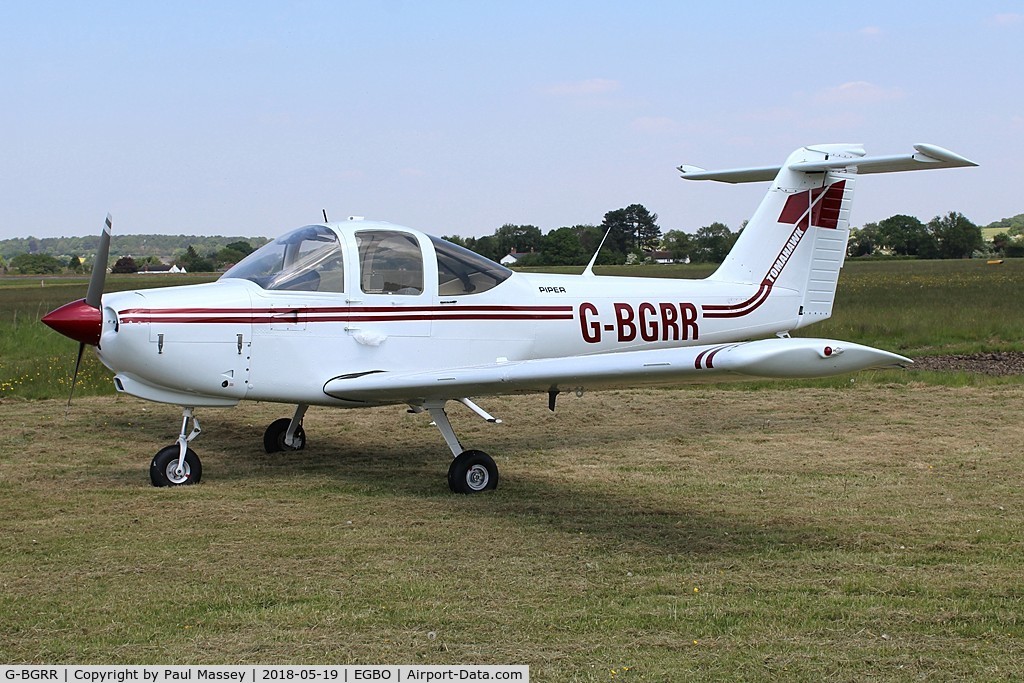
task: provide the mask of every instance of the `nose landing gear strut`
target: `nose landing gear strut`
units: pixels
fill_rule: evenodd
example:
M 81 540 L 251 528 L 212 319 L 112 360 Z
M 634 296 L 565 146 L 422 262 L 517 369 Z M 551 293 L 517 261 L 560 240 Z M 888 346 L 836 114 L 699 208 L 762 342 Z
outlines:
M 160 450 L 154 457 L 150 467 L 151 482 L 156 487 L 189 485 L 199 483 L 202 475 L 202 465 L 198 455 L 187 445 L 203 431 L 192 407 L 184 407 L 181 431 L 177 442 Z M 193 429 L 188 431 L 190 421 Z

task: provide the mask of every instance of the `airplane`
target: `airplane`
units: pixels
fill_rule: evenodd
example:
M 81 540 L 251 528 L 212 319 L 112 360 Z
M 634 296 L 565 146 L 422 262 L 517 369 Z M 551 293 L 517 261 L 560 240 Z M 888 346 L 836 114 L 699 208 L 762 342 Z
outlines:
M 266 452 L 303 450 L 307 443 L 302 421 L 309 406 L 352 408 L 394 405 L 429 414 L 452 454 L 447 481 L 452 492 L 472 494 L 497 488 L 499 469 L 487 452 L 464 448 L 445 413 L 449 402 L 458 402 L 488 422 L 501 422 L 473 401 L 474 397 L 527 393 L 546 394 L 552 411 L 559 395 L 606 388 L 750 378 L 813 378 L 910 363 L 909 358 L 849 341 L 791 337 L 790 332 L 830 317 L 846 251 L 856 177 L 875 173 L 977 166 L 973 162 L 938 146 L 918 144 L 910 154 L 871 157 L 857 144 L 826 144 L 800 147 L 782 165 L 712 171 L 680 165 L 682 179 L 738 183 L 771 181 L 771 187 L 722 264 L 703 280 L 600 276 L 592 272 L 597 253 L 581 275 L 514 272 L 471 251 L 415 229 L 354 217 L 300 227 L 259 248 L 212 283 L 102 294 L 112 227 L 108 215 L 86 297 L 49 312 L 42 322 L 80 344 L 74 379 L 87 345 L 111 371 L 116 391 L 183 409 L 178 441 L 159 450 L 150 463 L 150 478 L 156 487 L 199 483 L 203 464 L 190 445 L 202 431 L 196 409 L 234 406 L 244 399 L 295 405 L 293 414 L 270 423 L 262 437 Z

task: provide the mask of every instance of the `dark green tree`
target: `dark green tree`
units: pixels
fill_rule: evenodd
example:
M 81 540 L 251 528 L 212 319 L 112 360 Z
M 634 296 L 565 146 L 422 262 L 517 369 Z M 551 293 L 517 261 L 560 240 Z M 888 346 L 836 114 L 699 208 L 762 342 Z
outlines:
M 665 233 L 662 242 L 662 249 L 668 252 L 671 259 L 680 262 L 684 261 L 689 257 L 694 246 L 694 239 L 692 235 L 680 230 L 671 230 Z
M 225 249 L 231 250 L 242 254 L 243 257 L 248 255 L 254 251 L 254 249 L 248 241 L 235 241 L 226 245 Z
M 1024 241 L 1019 238 L 1009 240 L 1003 250 L 1004 255 L 1009 258 L 1020 258 L 1024 257 Z
M 890 249 L 894 254 L 909 256 L 917 256 L 921 258 L 934 258 L 938 256 L 938 247 L 935 237 L 923 223 L 915 217 L 906 215 L 898 214 L 883 220 L 877 224 L 877 244 L 882 247 Z
M 513 251 L 519 253 L 540 252 L 543 240 L 542 232 L 538 227 L 531 225 L 523 225 L 505 224 L 494 233 L 497 248 L 500 253 L 500 258 Z
M 113 274 L 123 274 L 138 273 L 139 268 L 132 256 L 122 256 L 113 265 L 110 272 Z
M 860 228 L 852 228 L 848 242 L 847 255 L 851 257 L 869 256 L 875 252 L 878 239 L 878 223 L 868 223 Z
M 719 222 L 715 222 L 708 226 L 701 227 L 694 236 L 691 260 L 695 262 L 710 263 L 721 263 L 729 253 L 738 235 L 734 235 L 727 226 Z
M 467 238 L 465 246 L 479 254 L 494 261 L 500 261 L 508 252 L 502 252 L 497 239 L 492 235 L 478 238 Z
M 177 265 L 190 273 L 203 272 L 213 272 L 215 268 L 212 260 L 208 258 L 200 256 L 194 247 L 190 245 L 184 254 L 179 257 L 176 261 Z
M 607 239 L 605 246 L 623 254 L 633 251 L 655 250 L 661 241 L 661 230 L 657 223 L 657 214 L 650 213 L 643 205 L 634 204 L 623 208 L 607 212 L 602 223 L 602 230 L 611 230 Z
M 21 254 L 11 259 L 10 264 L 11 268 L 21 274 L 55 274 L 61 272 L 63 265 L 59 260 L 52 256 L 45 254 L 33 253 L 35 254 Z
M 243 259 L 248 254 L 230 247 L 225 247 L 217 252 L 213 259 L 215 267 L 219 269 L 225 269 L 236 264 Z
M 578 232 L 573 227 L 564 227 L 550 231 L 544 238 L 541 246 L 542 260 L 545 265 L 584 265 L 590 257 L 584 251 L 580 241 Z
M 957 212 L 950 212 L 946 216 L 933 218 L 928 225 L 928 229 L 937 241 L 939 254 L 941 258 L 953 259 L 958 258 L 970 258 L 974 251 L 984 249 L 984 239 L 980 228 L 963 215 Z
M 467 239 L 462 237 L 458 235 L 449 235 L 447 236 L 442 236 L 442 239 L 462 247 L 471 248 L 467 246 Z

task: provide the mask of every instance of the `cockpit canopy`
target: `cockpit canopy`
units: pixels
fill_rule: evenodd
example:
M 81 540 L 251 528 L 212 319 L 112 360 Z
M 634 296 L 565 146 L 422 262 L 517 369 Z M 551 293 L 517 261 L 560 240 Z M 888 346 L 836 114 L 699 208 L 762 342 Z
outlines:
M 333 229 L 324 225 L 310 225 L 288 233 L 252 253 L 223 275 L 222 279 L 249 279 L 265 290 L 282 290 L 341 293 L 345 291 L 344 246 Z M 424 273 L 433 269 L 424 269 L 424 249 L 415 233 L 389 228 L 368 228 L 354 231 L 359 266 L 358 285 L 362 293 L 416 296 L 424 294 Z M 436 264 L 438 295 L 447 297 L 482 293 L 498 285 L 509 277 L 512 271 L 469 250 L 436 237 L 429 236 Z
M 329 291 L 344 292 L 343 252 L 341 244 L 335 232 L 327 227 L 311 225 L 295 230 L 280 237 L 249 255 L 223 275 L 222 279 L 236 278 L 249 280 L 267 290 Z

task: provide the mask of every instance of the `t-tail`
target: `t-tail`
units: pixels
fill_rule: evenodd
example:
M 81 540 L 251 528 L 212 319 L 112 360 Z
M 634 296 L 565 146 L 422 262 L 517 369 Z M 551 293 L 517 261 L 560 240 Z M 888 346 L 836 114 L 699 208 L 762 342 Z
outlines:
M 799 294 L 799 328 L 830 317 L 840 270 L 844 262 L 849 234 L 849 218 L 857 175 L 900 171 L 975 166 L 973 162 L 940 147 L 924 144 L 914 145 L 915 153 L 889 156 L 867 156 L 862 146 L 854 144 L 827 144 L 804 147 L 793 152 L 782 166 L 746 168 L 712 171 L 686 165 L 678 167 L 686 180 L 712 180 L 731 183 L 773 181 L 770 189 L 723 263 L 708 279 L 715 281 L 746 284 L 758 288 L 751 298 L 733 306 L 758 306 L 774 292 L 784 289 Z

